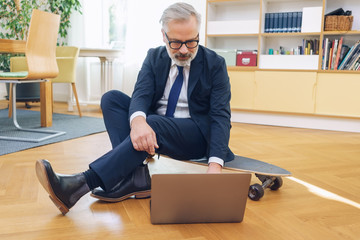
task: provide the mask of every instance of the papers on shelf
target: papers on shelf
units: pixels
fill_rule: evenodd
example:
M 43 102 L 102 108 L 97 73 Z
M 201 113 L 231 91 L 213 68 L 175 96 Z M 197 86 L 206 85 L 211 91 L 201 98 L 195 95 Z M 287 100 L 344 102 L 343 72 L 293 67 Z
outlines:
M 321 32 L 321 27 L 322 11 L 322 7 L 305 7 L 304 9 L 303 7 L 302 23 L 301 32 Z

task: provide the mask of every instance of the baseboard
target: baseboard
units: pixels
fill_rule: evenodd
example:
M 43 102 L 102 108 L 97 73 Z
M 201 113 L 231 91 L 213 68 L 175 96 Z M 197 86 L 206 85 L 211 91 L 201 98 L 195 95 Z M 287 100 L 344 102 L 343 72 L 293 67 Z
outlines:
M 303 128 L 325 130 L 337 131 L 352 132 L 360 133 L 360 119 L 350 118 L 331 117 L 323 116 L 297 115 L 285 114 L 277 113 L 259 112 L 245 111 L 233 110 L 231 120 L 233 122 L 266 125 L 277 126 L 290 127 Z

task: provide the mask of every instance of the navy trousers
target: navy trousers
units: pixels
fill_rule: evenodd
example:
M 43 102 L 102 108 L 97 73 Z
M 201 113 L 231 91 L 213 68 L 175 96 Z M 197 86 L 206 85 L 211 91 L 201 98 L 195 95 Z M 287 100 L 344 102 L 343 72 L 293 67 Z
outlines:
M 89 167 L 95 171 L 102 181 L 106 191 L 110 190 L 120 181 L 131 173 L 137 166 L 141 165 L 149 153 L 146 152 L 134 150 L 130 137 L 129 108 L 131 98 L 125 94 L 115 89 L 104 94 L 101 101 L 101 106 L 105 124 L 112 146 L 112 150 L 91 163 Z M 159 146 L 155 153 L 163 154 L 176 159 L 183 160 L 197 159 L 205 156 L 207 147 L 206 141 L 197 125 L 191 118 L 170 118 L 154 114 L 147 115 L 147 122 L 152 128 L 156 134 L 157 142 Z

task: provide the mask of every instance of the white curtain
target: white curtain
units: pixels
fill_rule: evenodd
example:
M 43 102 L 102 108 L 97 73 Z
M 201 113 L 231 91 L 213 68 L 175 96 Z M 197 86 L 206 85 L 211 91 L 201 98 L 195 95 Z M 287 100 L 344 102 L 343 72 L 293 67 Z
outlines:
M 71 15 L 71 27 L 68 32 L 67 43 L 71 46 L 76 46 L 82 48 L 109 48 L 109 14 L 108 9 L 111 2 L 110 0 L 81 0 L 82 10 L 81 8 L 82 14 L 76 12 Z M 80 102 L 85 103 L 98 103 L 102 94 L 100 90 L 101 89 L 100 80 L 100 60 L 97 58 L 84 58 L 80 57 L 78 60 L 76 82 Z M 57 88 L 54 87 L 54 98 L 60 100 L 65 100 L 67 96 L 62 96 L 65 86 L 56 86 Z M 119 69 L 120 65 L 118 62 L 113 65 L 118 67 Z

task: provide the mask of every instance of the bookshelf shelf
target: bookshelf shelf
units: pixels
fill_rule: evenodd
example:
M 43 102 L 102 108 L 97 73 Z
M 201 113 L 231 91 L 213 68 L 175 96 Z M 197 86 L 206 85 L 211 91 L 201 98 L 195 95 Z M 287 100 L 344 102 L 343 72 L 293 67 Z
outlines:
M 334 74 L 332 73 L 347 74 L 357 74 L 357 71 L 353 70 L 319 70 L 316 72 L 323 73 L 329 73 Z
M 258 37 L 258 34 L 208 34 L 207 37 Z
M 323 31 L 323 35 L 360 35 L 360 31 L 354 30 L 350 31 Z
M 300 36 L 320 36 L 321 33 L 319 32 L 311 32 L 307 33 L 297 32 L 293 32 L 289 33 L 265 33 L 259 34 L 263 37 L 283 37 Z

